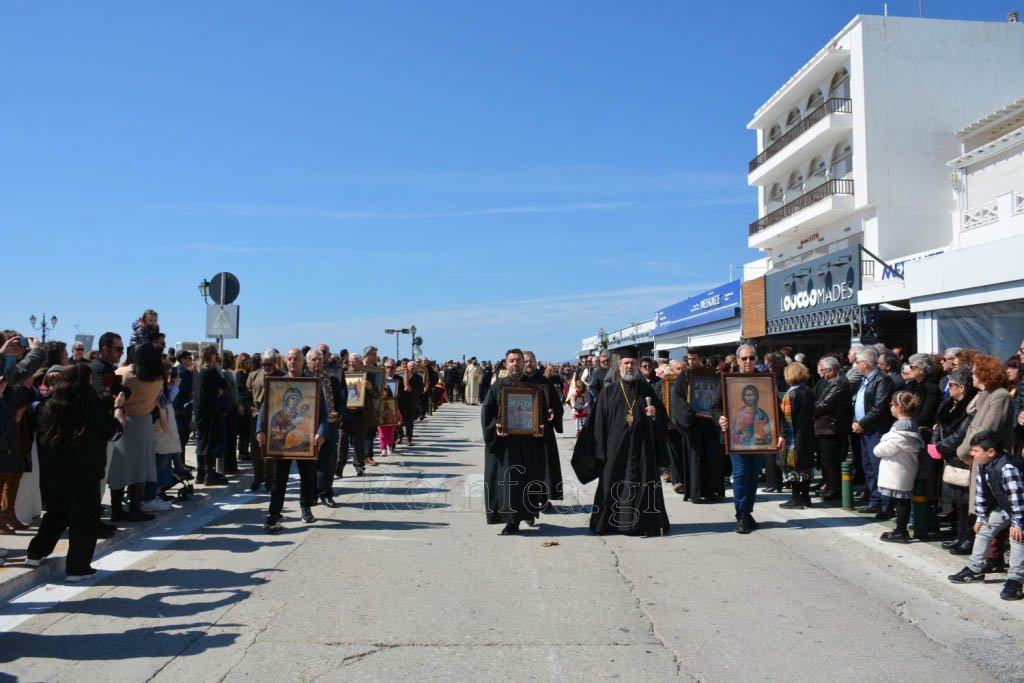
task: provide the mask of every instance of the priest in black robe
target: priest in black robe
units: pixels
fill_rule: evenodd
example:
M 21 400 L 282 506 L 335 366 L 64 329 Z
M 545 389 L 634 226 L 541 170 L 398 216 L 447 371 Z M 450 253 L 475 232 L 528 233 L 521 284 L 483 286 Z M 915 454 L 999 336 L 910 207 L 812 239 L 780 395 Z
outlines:
M 542 513 L 551 510 L 550 501 L 563 499 L 563 482 L 556 433 L 562 433 L 564 407 L 561 398 L 551 380 L 545 376 L 539 368 L 535 355 L 530 351 L 524 351 L 524 380 L 535 384 L 542 390 L 548 409 L 543 439 L 544 445 L 544 500 L 537 506 Z
M 499 421 L 502 387 L 512 383 L 524 382 L 524 356 L 520 349 L 511 349 L 506 353 L 505 366 L 509 374 L 493 382 L 482 406 L 481 416 L 485 449 L 485 490 L 486 520 L 488 524 L 505 524 L 500 535 L 513 535 L 519 533 L 520 523 L 524 521 L 532 525 L 538 514 L 538 507 L 546 501 L 543 492 L 545 454 L 543 437 L 507 435 Z M 541 393 L 540 415 L 542 422 L 547 420 L 548 408 Z
M 592 444 L 593 454 L 599 462 L 603 463 L 590 522 L 590 529 L 598 534 L 613 533 L 648 536 L 668 533 L 669 524 L 658 466 L 668 464 L 666 448 L 667 416 L 662 402 L 648 383 L 639 378 L 636 349 L 626 348 L 622 353 L 616 372 L 607 376 L 595 410 L 588 419 L 593 422 Z

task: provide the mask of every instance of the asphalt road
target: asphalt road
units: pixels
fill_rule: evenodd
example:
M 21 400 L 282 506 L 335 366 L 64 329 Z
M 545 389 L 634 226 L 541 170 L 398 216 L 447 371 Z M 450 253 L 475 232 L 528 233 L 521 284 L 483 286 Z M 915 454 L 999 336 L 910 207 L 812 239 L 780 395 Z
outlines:
M 267 495 L 243 495 L 176 522 L 157 536 L 141 538 L 95 562 L 104 570 L 90 585 L 70 587 L 57 578 L 0 607 L 0 680 L 36 681 L 475 680 L 586 679 L 740 681 L 961 681 L 1024 680 L 1024 604 L 999 601 L 999 583 L 955 587 L 944 579 L 962 563 L 930 545 L 893 547 L 878 541 L 879 526 L 833 508 L 790 512 L 778 509 L 779 496 L 763 496 L 755 513 L 763 528 L 750 536 L 735 535 L 731 503 L 694 506 L 667 492 L 672 533 L 660 539 L 591 536 L 586 511 L 594 485 L 569 495 L 558 511 L 518 537 L 503 537 L 484 523 L 480 485 L 483 457 L 477 408 L 448 405 L 417 428 L 417 445 L 399 451 L 364 478 L 347 477 L 337 484 L 339 509 L 313 508 L 319 519 L 311 525 L 300 522 L 294 489 L 286 501 L 284 532 L 269 536 L 262 531 Z M 559 438 L 567 481 L 572 438 Z

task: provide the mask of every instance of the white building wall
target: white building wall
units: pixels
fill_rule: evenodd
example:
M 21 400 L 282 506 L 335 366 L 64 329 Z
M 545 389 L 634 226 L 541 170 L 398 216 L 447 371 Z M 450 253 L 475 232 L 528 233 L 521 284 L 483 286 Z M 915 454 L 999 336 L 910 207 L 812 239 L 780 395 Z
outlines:
M 968 210 L 979 205 L 995 201 L 999 196 L 1013 190 L 1024 192 L 1024 145 L 1004 152 L 969 169 L 966 175 L 966 203 Z

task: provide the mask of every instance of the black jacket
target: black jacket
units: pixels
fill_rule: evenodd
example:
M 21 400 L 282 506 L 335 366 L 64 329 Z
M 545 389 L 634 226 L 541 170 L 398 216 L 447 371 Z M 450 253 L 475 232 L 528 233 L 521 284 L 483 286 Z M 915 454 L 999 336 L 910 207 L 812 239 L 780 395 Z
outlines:
M 915 419 L 921 429 L 927 429 L 930 438 L 931 428 L 936 424 L 936 418 L 942 398 L 942 393 L 936 380 L 928 379 L 919 384 L 914 380 L 907 381 L 904 388 L 919 398 L 921 402 Z
M 815 419 L 814 432 L 816 436 L 845 436 L 849 434 L 853 420 L 853 406 L 849 380 L 843 374 L 839 374 L 831 380 L 822 379 L 817 383 L 814 390 L 815 398 L 814 415 Z
M 932 441 L 948 466 L 952 466 L 960 468 L 970 468 L 957 457 L 957 449 L 964 440 L 971 418 L 966 412 L 966 408 L 970 401 L 966 399 L 958 403 L 949 397 L 942 401 L 938 409 L 936 419 L 938 428 L 932 433 Z
M 866 386 L 864 397 L 865 415 L 859 422 L 864 433 L 886 433 L 894 422 L 890 409 L 890 405 L 894 390 L 893 380 L 884 372 L 879 370 Z

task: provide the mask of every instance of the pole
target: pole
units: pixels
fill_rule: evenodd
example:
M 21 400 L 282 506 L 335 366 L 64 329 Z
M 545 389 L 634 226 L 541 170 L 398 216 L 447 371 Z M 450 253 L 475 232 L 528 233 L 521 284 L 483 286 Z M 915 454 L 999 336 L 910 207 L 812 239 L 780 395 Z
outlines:
M 220 284 L 221 300 L 220 304 L 222 307 L 226 298 L 226 271 L 222 271 L 220 277 Z M 222 335 L 218 335 L 218 352 L 220 357 L 223 358 L 224 337 Z
M 395 331 L 396 345 L 396 350 L 395 363 L 397 364 L 399 359 L 400 351 L 400 346 L 399 333 Z
M 853 484 L 852 463 L 845 461 L 841 464 L 842 478 L 842 507 L 846 510 L 854 510 L 853 499 Z

